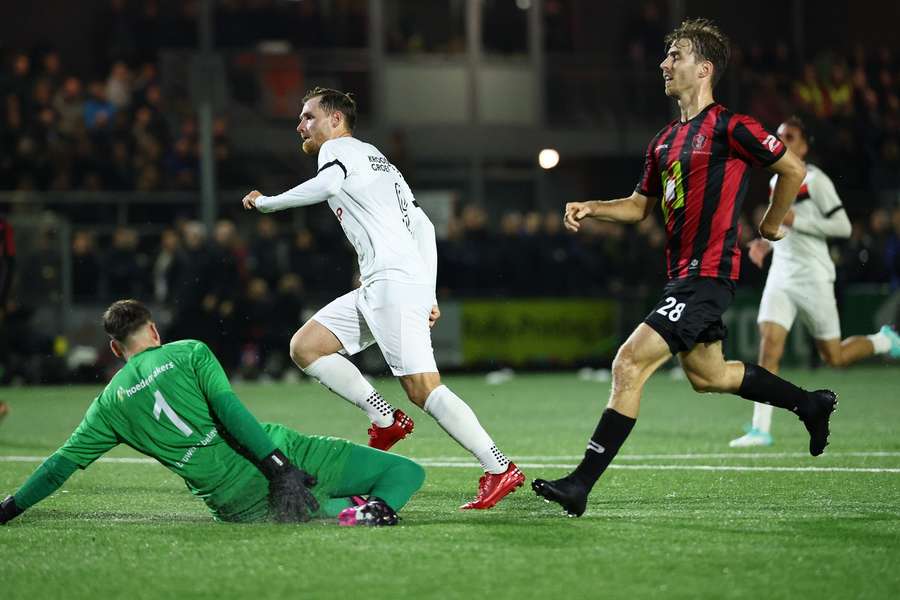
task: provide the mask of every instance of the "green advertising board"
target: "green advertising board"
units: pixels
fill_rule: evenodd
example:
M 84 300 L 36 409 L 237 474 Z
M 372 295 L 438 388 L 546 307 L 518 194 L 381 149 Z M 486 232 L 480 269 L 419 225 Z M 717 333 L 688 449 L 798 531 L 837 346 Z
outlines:
M 608 299 L 517 299 L 513 300 L 465 300 L 461 305 L 462 357 L 465 365 L 499 364 L 513 366 L 565 366 L 588 362 L 608 361 L 614 354 L 618 341 L 618 302 Z

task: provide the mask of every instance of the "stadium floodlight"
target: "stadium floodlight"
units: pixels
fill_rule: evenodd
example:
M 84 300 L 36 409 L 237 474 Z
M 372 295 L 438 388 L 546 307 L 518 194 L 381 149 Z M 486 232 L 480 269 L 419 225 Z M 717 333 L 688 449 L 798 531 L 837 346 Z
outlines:
M 550 148 L 540 150 L 538 157 L 539 165 L 544 169 L 551 169 L 558 165 L 560 158 L 558 151 Z

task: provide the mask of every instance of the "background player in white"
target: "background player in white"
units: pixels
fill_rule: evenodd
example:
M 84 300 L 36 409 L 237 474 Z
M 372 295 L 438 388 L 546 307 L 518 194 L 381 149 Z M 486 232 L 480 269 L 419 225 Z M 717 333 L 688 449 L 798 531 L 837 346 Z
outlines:
M 317 87 L 305 96 L 297 132 L 302 136 L 304 153 L 318 156 L 318 175 L 278 196 L 265 196 L 254 190 L 243 198 L 244 208 L 268 212 L 326 201 L 358 254 L 361 286 L 323 307 L 295 333 L 290 343 L 291 358 L 302 370 L 345 399 L 364 410 L 372 420 L 369 446 L 386 450 L 413 430 L 413 420 L 387 403 L 352 363 L 338 353 L 354 354 L 376 342 L 410 400 L 431 415 L 446 432 L 478 459 L 485 471 L 475 499 L 460 508 L 488 509 L 524 482 L 525 476 L 496 446 L 468 405 L 441 382 L 431 346 L 430 328 L 441 315 L 435 297 L 437 258 L 434 228 L 400 173 L 376 147 L 352 137 L 356 116 L 356 102 L 346 93 Z
M 854 336 L 841 340 L 839 317 L 834 291 L 835 270 L 826 242 L 826 238 L 848 238 L 851 232 L 851 225 L 833 184 L 827 175 L 815 165 L 807 163 L 807 173 L 794 204 L 783 221 L 789 234 L 777 242 L 757 239 L 750 243 L 749 257 L 756 266 L 762 268 L 767 254 L 771 251 L 773 255 L 758 313 L 758 322 L 760 334 L 759 364 L 771 372 L 778 373 L 787 335 L 798 315 L 808 328 L 823 359 L 829 366 L 842 367 L 876 354 L 888 354 L 900 359 L 900 336 L 887 324 L 879 332 L 869 336 Z M 770 432 L 773 408 L 770 404 L 755 403 L 751 429 L 746 434 L 729 442 L 731 447 L 769 446 L 773 440 Z M 804 123 L 798 117 L 791 117 L 781 124 L 777 133 L 787 147 L 802 160 L 809 153 L 810 139 Z M 770 183 L 770 190 L 774 188 L 776 177 Z

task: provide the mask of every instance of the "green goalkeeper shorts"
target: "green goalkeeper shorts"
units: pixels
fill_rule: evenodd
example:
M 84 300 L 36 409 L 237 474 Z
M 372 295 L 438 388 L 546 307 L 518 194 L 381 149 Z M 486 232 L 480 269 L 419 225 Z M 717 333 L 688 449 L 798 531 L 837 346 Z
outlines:
M 350 441 L 332 437 L 304 435 L 282 425 L 271 423 L 262 423 L 263 427 L 277 447 L 299 468 L 311 474 L 317 479 L 317 483 L 311 490 L 322 508 L 331 497 L 331 492 L 339 485 L 353 445 Z M 217 520 L 237 522 L 253 522 L 266 520 L 268 516 L 268 482 L 259 470 L 248 461 L 246 472 L 241 472 L 236 479 L 241 482 L 226 493 L 217 496 L 223 500 L 210 507 Z M 316 512 L 313 517 L 323 516 Z

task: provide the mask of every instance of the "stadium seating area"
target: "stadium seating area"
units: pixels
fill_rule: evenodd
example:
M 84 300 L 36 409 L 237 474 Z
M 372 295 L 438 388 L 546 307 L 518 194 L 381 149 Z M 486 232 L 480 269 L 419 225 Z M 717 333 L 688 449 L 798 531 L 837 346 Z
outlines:
M 65 56 L 50 47 L 7 51 L 0 74 L 0 191 L 195 191 L 199 186 L 198 126 L 188 98 L 164 90 L 160 75 L 160 48 L 196 46 L 195 3 L 112 1 L 108 3 L 94 50 L 93 71 L 68 68 Z M 285 332 L 296 327 L 301 312 L 354 286 L 355 258 L 334 221 L 287 231 L 284 219 L 222 220 L 211 233 L 195 222 L 171 219 L 118 227 L 102 212 L 74 203 L 49 207 L 76 223 L 71 237 L 72 299 L 77 304 L 100 304 L 122 296 L 150 297 L 169 311 L 171 327 L 181 335 L 215 340 L 228 367 L 264 359 L 265 348 L 283 348 Z M 737 45 L 729 75 L 720 88 L 722 100 L 774 127 L 789 114 L 801 113 L 816 138 L 811 158 L 833 178 L 854 224 L 852 237 L 833 246 L 840 284 L 875 283 L 900 288 L 900 208 L 895 208 L 900 181 L 900 81 L 897 58 L 888 47 L 820 52 L 801 66 L 787 43 Z M 633 227 L 591 222 L 577 239 L 561 230 L 560 210 L 542 211 L 530 205 L 500 215 L 462 199 L 440 245 L 439 298 L 640 294 L 657 286 L 663 275 L 664 232 L 653 218 Z M 281 3 L 232 0 L 219 3 L 216 15 L 217 46 L 240 49 L 264 39 L 285 38 L 301 48 L 365 45 L 367 2 L 345 2 L 325 15 L 315 2 Z M 16 294 L 28 320 L 41 301 L 57 298 L 63 285 L 59 254 L 48 250 L 59 241 L 48 227 L 22 248 L 19 271 L 40 274 Z M 663 30 L 661 14 L 647 2 L 623 30 L 630 42 L 622 47 L 622 60 L 651 79 L 659 76 L 654 53 Z M 398 19 L 388 3 L 388 52 L 456 52 L 460 41 L 441 41 L 441 31 L 418 31 L 415 18 Z M 547 52 L 553 56 L 590 50 L 569 27 L 563 2 L 547 2 L 545 14 Z M 216 118 L 214 152 L 222 187 L 246 185 L 232 161 L 227 118 Z M 660 121 L 660 106 L 642 101 L 645 95 L 627 90 L 637 117 L 647 124 Z M 519 52 L 524 41 L 485 40 L 489 51 Z M 761 285 L 764 274 L 744 259 L 744 285 Z M 758 220 L 751 202 L 744 216 L 744 234 L 748 242 Z M 566 115 L 579 114 L 568 105 L 547 112 Z M 582 102 L 598 115 L 611 107 Z M 581 103 L 585 97 L 563 94 L 565 102 Z M 330 37 L 296 36 L 297 30 Z M 107 218 L 102 227 L 84 225 Z
M 3 102 L 0 114 L 0 186 L 2 190 L 99 191 L 139 190 L 148 191 L 197 189 L 199 156 L 197 123 L 185 98 L 164 96 L 156 63 L 150 61 L 131 66 L 123 60 L 114 60 L 105 78 L 85 78 L 66 69 L 61 54 L 53 49 L 34 53 L 21 51 L 13 53 L 0 80 L 0 92 Z M 215 156 L 221 171 L 226 173 L 229 154 L 226 120 L 220 118 L 215 121 Z

